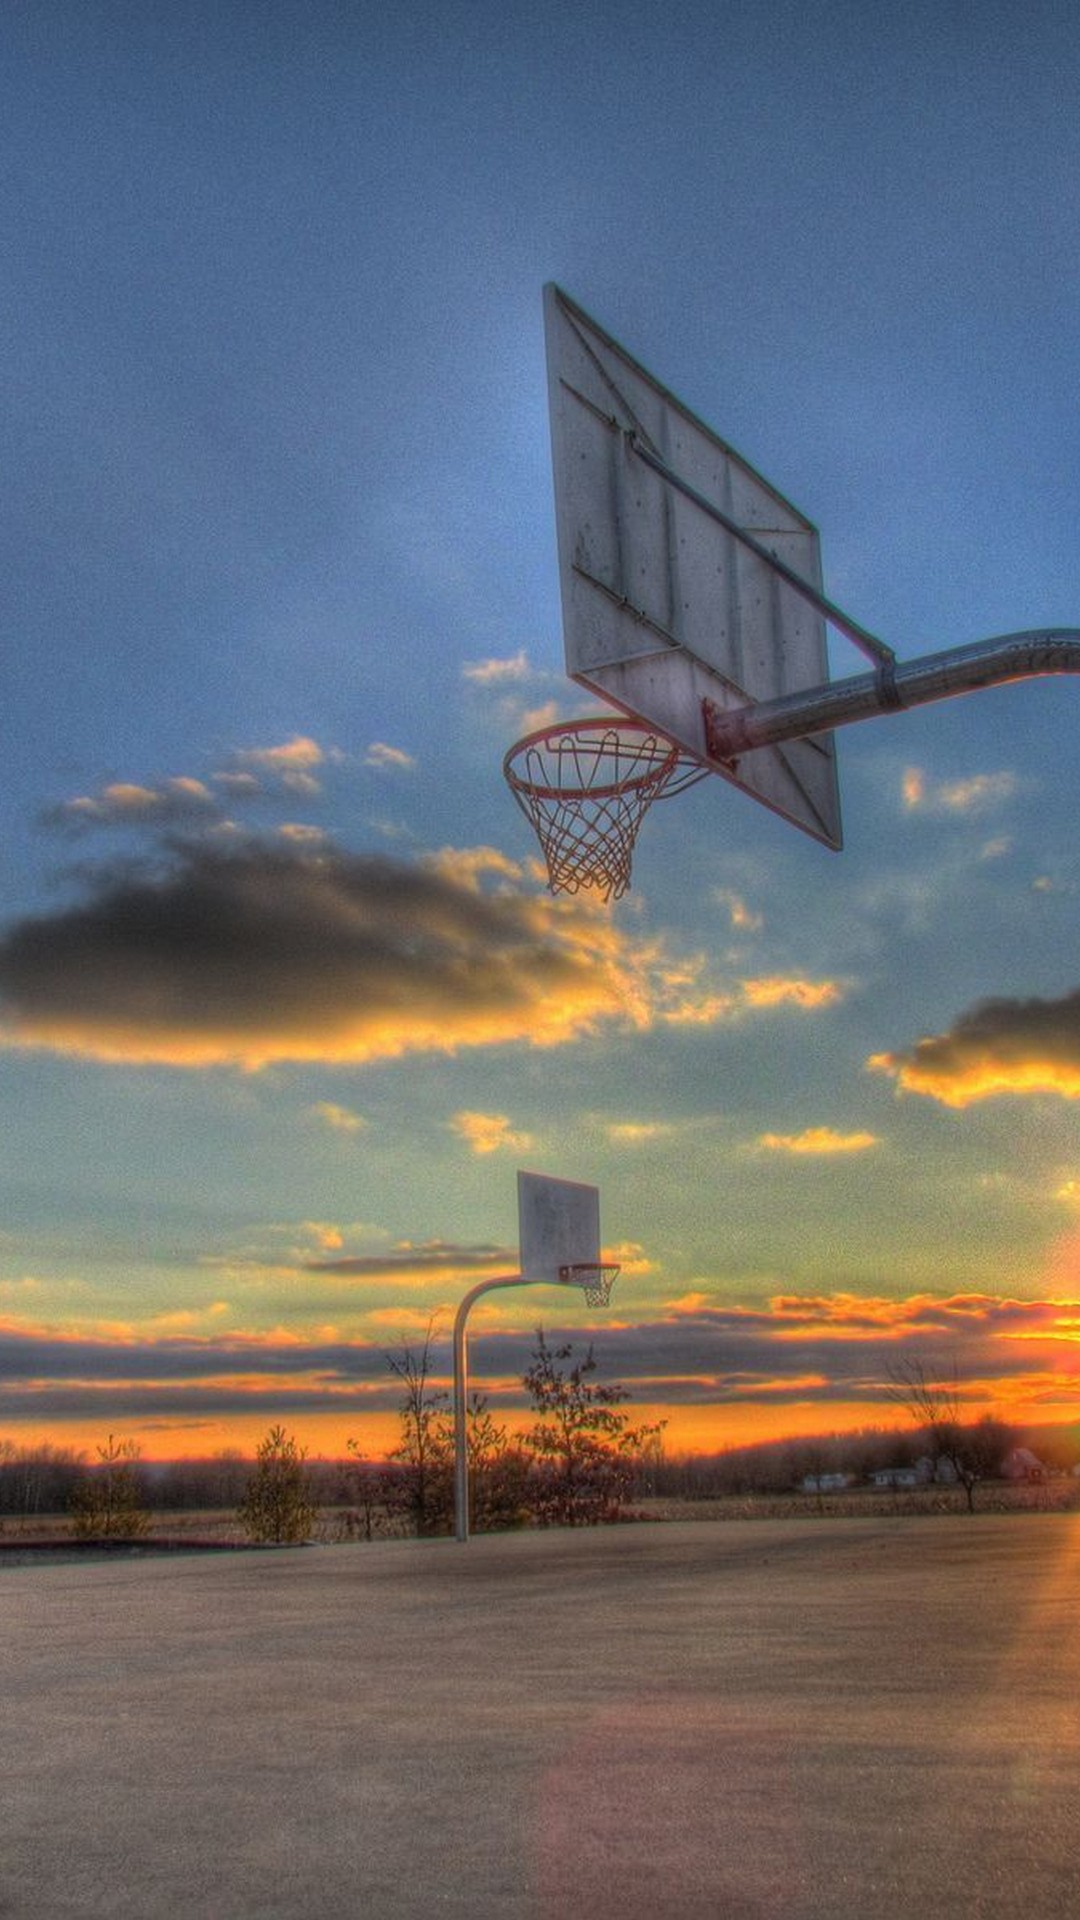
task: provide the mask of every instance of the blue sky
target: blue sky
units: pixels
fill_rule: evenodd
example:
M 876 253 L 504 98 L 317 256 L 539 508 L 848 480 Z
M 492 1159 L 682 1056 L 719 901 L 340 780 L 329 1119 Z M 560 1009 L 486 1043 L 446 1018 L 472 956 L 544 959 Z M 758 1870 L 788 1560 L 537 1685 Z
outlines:
M 622 903 L 553 901 L 500 771 L 504 751 L 528 726 L 590 706 L 563 673 L 540 288 L 555 279 L 821 527 L 827 592 L 905 658 L 1026 628 L 1080 625 L 1076 318 L 1080 275 L 1080 22 L 1064 3 L 555 5 L 135 4 L 34 0 L 0 23 L 4 205 L 2 560 L 5 779 L 0 794 L 0 1435 L 130 1433 L 151 1453 L 212 1451 L 284 1417 L 317 1450 L 386 1431 L 386 1348 L 437 1326 L 476 1274 L 514 1261 L 517 1165 L 596 1183 L 623 1268 L 612 1329 L 557 1296 L 495 1296 L 479 1368 L 508 1410 L 533 1325 L 585 1327 L 641 1403 L 668 1411 L 671 1444 L 707 1444 L 889 1414 L 887 1366 L 906 1350 L 956 1366 L 975 1411 L 1002 1404 L 1032 1419 L 1071 1417 L 1080 1193 L 1076 688 L 1067 679 L 1002 689 L 849 728 L 839 738 L 846 850 L 834 856 L 712 780 L 651 812 Z M 864 665 L 841 642 L 835 672 Z

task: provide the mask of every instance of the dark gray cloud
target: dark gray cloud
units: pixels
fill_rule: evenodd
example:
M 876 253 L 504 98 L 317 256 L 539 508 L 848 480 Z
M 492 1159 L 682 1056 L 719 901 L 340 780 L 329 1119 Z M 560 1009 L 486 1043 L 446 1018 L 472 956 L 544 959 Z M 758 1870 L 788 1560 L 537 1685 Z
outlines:
M 988 999 L 961 1015 L 947 1032 L 921 1039 L 908 1049 L 873 1056 L 868 1065 L 891 1075 L 903 1089 L 932 1097 L 957 1109 L 993 1095 L 1054 1093 L 1067 1098 L 1080 1098 L 1080 992 L 1079 988 L 1058 999 Z
M 1038 1400 L 1040 1377 L 1058 1399 L 1073 1354 L 1080 1303 L 1003 1300 L 981 1294 L 857 1302 L 845 1296 L 782 1298 L 764 1309 L 698 1305 L 650 1323 L 582 1331 L 581 1326 L 549 1325 L 545 1334 L 551 1346 L 570 1343 L 579 1358 L 591 1342 L 607 1380 L 624 1382 L 634 1400 L 685 1407 L 767 1402 L 781 1414 L 787 1405 L 877 1402 L 891 1422 L 896 1411 L 891 1368 L 901 1356 L 957 1376 L 975 1411 L 997 1383 L 1022 1380 L 1031 1403 Z M 400 1402 L 400 1384 L 391 1374 L 387 1355 L 401 1348 L 347 1340 L 308 1342 L 242 1335 L 114 1341 L 6 1330 L 0 1340 L 0 1420 L 157 1418 L 389 1410 Z M 536 1343 L 534 1331 L 473 1334 L 471 1374 L 499 1410 L 524 1409 L 521 1381 Z M 434 1344 L 432 1380 L 448 1383 L 451 1371 L 449 1332 L 444 1327 Z
M 381 1254 L 345 1256 L 305 1262 L 304 1271 L 368 1277 L 398 1277 L 405 1273 L 427 1270 L 493 1268 L 516 1270 L 519 1250 L 493 1245 L 464 1246 L 438 1241 L 415 1246 L 402 1246 Z
M 327 1380 L 374 1380 L 387 1372 L 384 1350 L 363 1342 L 297 1344 L 264 1338 L 218 1337 L 199 1341 L 179 1338 L 116 1341 L 7 1330 L 0 1334 L 0 1379 L 7 1381 L 50 1379 L 161 1382 L 255 1375 L 316 1375 Z
M 499 855 L 451 854 L 411 864 L 325 847 L 315 852 L 257 842 L 225 849 L 204 843 L 176 848 L 154 870 L 101 870 L 81 903 L 17 922 L 0 938 L 0 1041 L 119 1061 L 154 1061 L 189 1067 L 299 1060 L 355 1063 L 418 1051 L 521 1042 L 557 1045 L 605 1020 L 640 1017 L 641 987 L 625 945 L 609 927 L 601 938 L 588 914 L 509 887 Z

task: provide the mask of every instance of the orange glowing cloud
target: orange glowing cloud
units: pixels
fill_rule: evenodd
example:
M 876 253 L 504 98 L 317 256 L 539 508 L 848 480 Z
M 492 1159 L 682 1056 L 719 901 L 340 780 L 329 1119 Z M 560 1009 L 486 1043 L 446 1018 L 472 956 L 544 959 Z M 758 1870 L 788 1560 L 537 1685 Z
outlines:
M 528 1151 L 534 1142 L 528 1133 L 514 1129 L 508 1116 L 501 1114 L 491 1114 L 463 1109 L 453 1116 L 450 1123 L 451 1129 L 459 1135 L 476 1155 L 487 1155 L 501 1150 Z
M 920 1039 L 909 1050 L 871 1055 L 867 1067 L 891 1075 L 900 1090 L 925 1095 L 955 1109 L 998 1095 L 1054 1094 L 1067 1099 L 1080 1099 L 1080 990 L 1056 1000 L 988 1000 L 962 1015 L 948 1032 Z
M 842 998 L 842 988 L 834 981 L 811 981 L 795 977 L 775 976 L 745 980 L 742 984 L 742 991 L 748 1004 L 755 1008 L 767 1008 L 789 1003 L 801 1009 L 812 1010 L 833 1005 Z
M 880 1144 L 879 1137 L 866 1131 L 841 1134 L 828 1127 L 818 1126 L 793 1135 L 766 1133 L 760 1136 L 758 1145 L 765 1150 L 784 1152 L 795 1155 L 818 1156 L 846 1155 L 868 1151 Z
M 660 1016 L 668 1025 L 714 1025 L 722 1021 L 738 1019 L 748 1012 L 764 1012 L 787 1007 L 808 1013 L 836 1005 L 843 997 L 842 985 L 834 981 L 811 981 L 795 976 L 773 976 L 743 979 L 719 991 L 702 982 L 706 962 L 700 957 L 682 962 L 677 966 L 666 965 L 663 975 L 667 1003 L 661 1005 Z

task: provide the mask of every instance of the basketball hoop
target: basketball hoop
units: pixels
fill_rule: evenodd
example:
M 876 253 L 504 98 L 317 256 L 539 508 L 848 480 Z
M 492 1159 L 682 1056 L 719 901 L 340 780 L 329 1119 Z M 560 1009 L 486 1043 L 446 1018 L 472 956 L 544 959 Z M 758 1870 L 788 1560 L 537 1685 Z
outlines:
M 663 794 L 681 790 L 708 771 L 668 738 L 647 726 L 627 720 L 588 719 L 553 726 L 524 737 L 505 755 L 504 774 L 514 796 L 540 839 L 552 893 L 597 889 L 607 899 L 620 897 L 628 888 L 637 831 L 649 806 Z
M 589 1262 L 564 1265 L 559 1268 L 560 1283 L 577 1285 L 583 1290 L 586 1302 L 590 1307 L 608 1306 L 612 1286 L 622 1268 L 616 1263 Z

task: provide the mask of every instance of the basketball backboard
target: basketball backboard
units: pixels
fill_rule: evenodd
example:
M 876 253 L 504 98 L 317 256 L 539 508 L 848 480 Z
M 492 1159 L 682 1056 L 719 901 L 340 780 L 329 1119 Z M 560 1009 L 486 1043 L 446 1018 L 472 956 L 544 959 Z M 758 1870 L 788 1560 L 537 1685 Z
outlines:
M 517 1175 L 518 1189 L 520 1272 L 526 1282 L 564 1283 L 569 1278 L 568 1269 L 599 1266 L 601 1257 L 599 1191 L 596 1187 L 520 1170 Z
M 819 687 L 829 679 L 824 613 L 797 589 L 800 581 L 821 596 L 820 545 L 815 527 L 553 284 L 544 291 L 557 530 L 567 673 L 627 716 L 656 727 L 704 763 L 825 844 L 838 849 L 842 836 L 832 733 L 753 748 L 731 761 L 711 760 L 706 748 L 703 700 L 728 710 Z

